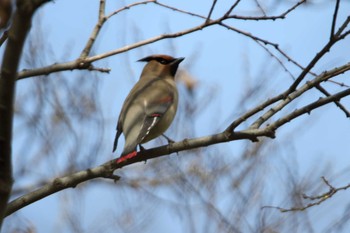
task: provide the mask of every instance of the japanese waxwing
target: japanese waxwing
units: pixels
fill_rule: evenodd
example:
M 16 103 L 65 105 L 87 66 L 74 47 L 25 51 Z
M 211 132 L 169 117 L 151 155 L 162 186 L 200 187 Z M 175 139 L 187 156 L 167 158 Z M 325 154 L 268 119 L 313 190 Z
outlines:
M 174 78 L 179 64 L 185 59 L 183 58 L 176 58 L 166 55 L 152 55 L 137 61 L 147 62 L 142 72 L 139 80 L 131 90 L 124 102 L 119 117 L 116 130 L 117 130 L 113 148 L 113 152 L 116 150 L 119 136 L 123 133 L 125 138 L 125 144 L 121 157 L 132 157 L 136 155 L 136 146 L 145 143 L 159 136 L 165 132 L 173 121 L 177 110 L 178 100 L 178 92 Z

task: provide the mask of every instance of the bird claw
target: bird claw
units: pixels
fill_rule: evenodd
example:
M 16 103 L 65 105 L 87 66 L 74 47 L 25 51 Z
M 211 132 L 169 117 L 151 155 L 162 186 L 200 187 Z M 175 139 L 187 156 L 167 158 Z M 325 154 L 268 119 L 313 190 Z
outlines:
M 139 146 L 140 151 L 142 151 L 146 150 L 140 143 Z
M 171 139 L 164 134 L 161 135 L 168 141 L 168 144 L 172 143 L 176 142 L 175 141 Z

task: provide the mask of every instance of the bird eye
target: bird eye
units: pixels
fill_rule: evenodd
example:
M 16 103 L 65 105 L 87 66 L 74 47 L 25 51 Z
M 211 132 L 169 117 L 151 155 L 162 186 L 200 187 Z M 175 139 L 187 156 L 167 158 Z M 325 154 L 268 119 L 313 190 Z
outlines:
M 167 60 L 166 60 L 162 58 L 161 58 L 157 61 L 159 61 L 159 63 L 163 64 L 167 64 L 168 63 Z

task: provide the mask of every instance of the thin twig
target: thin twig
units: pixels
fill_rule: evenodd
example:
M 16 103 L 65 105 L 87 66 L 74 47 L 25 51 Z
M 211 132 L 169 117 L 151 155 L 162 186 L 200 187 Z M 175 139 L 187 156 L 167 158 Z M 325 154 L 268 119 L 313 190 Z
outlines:
M 226 18 L 229 18 L 245 20 L 256 20 L 254 21 L 261 20 L 272 20 L 281 19 L 285 19 L 285 18 L 288 14 L 294 10 L 302 4 L 306 2 L 306 0 L 301 0 L 281 14 L 276 16 L 269 16 L 265 15 L 261 16 L 247 16 L 231 15 Z
M 236 32 L 252 39 L 260 46 L 261 46 L 266 49 L 267 48 L 262 45 L 270 45 L 274 48 L 283 56 L 289 61 L 296 65 L 298 67 L 303 70 L 305 68 L 293 59 L 282 50 L 280 49 L 278 44 L 271 42 L 255 36 L 250 33 L 240 30 L 226 24 L 222 23 L 218 25 L 223 26 L 228 29 Z M 281 14 L 276 16 L 262 17 L 240 17 L 241 19 L 248 20 L 273 20 L 281 18 L 283 18 L 293 10 L 295 9 L 303 3 L 306 1 L 302 0 L 291 7 Z M 196 17 L 203 19 L 206 19 L 206 17 L 195 13 L 182 10 L 168 5 L 157 2 L 154 2 L 155 4 L 168 9 L 181 13 Z M 311 71 L 309 73 L 315 76 L 317 76 L 316 74 Z M 233 17 L 237 17 L 239 16 L 235 16 Z
M 350 30 L 349 30 L 345 32 L 339 36 L 339 39 L 343 39 L 350 34 Z
M 111 69 L 110 68 L 106 68 L 96 67 L 92 65 L 87 69 L 90 71 L 97 71 L 103 73 L 110 73 Z
M 157 1 L 152 2 L 157 5 L 174 11 L 185 14 L 192 16 L 198 17 L 199 18 L 206 19 L 206 17 L 192 12 L 187 11 L 177 8 L 161 3 Z
M 100 177 L 111 178 L 116 179 L 112 175 L 114 170 L 128 165 L 171 154 L 172 153 L 183 151 L 236 140 L 247 140 L 256 141 L 258 137 L 274 137 L 275 130 L 281 126 L 303 114 L 307 114 L 314 109 L 340 99 L 346 96 L 350 95 L 350 87 L 349 89 L 319 100 L 295 111 L 288 115 L 278 120 L 262 129 L 256 129 L 252 128 L 245 130 L 234 132 L 227 130 L 221 133 L 193 139 L 186 139 L 182 141 L 173 143 L 163 146 L 139 152 L 136 156 L 121 163 L 117 163 L 113 160 L 94 168 L 79 172 L 56 179 L 52 182 L 33 192 L 16 199 L 9 204 L 7 212 L 8 215 L 21 208 L 43 198 L 60 191 L 77 185 L 88 180 Z M 350 63 L 323 73 L 301 88 L 309 89 L 319 83 L 344 72 L 350 70 Z M 271 100 L 260 105 L 254 109 L 248 112 L 245 116 L 240 118 L 236 121 L 229 127 L 234 128 L 233 125 L 243 121 L 250 116 L 267 106 L 284 97 L 284 92 Z M 298 90 L 289 97 L 294 99 L 293 95 L 302 94 L 305 90 Z
M 295 110 L 291 113 L 283 117 L 271 124 L 266 127 L 270 131 L 271 131 L 278 128 L 296 118 L 304 114 L 309 114 L 313 110 L 320 107 L 325 105 L 331 102 L 338 101 L 344 97 L 350 95 L 350 88 L 332 95 L 327 97 L 321 98 L 318 100 L 310 104 L 296 110 Z
M 217 2 L 217 0 L 213 0 L 213 3 L 210 10 L 205 22 L 206 23 L 210 21 L 212 13 L 214 9 Z
M 87 43 L 80 56 L 80 59 L 84 59 L 88 56 L 95 41 L 103 25 L 106 20 L 105 16 L 105 0 L 100 0 L 99 14 L 98 18 L 98 22 L 95 26 Z
M 346 117 L 350 118 L 348 117 L 350 117 L 350 112 L 339 102 L 341 101 L 337 101 L 333 102 L 335 103 L 337 107 L 338 107 L 345 113 Z M 318 83 L 315 87 L 320 91 L 326 96 L 331 96 L 331 94 L 319 84 Z
M 334 35 L 334 39 L 342 39 L 345 37 L 341 37 L 341 36 L 343 32 L 347 27 L 350 22 L 350 17 L 349 15 L 338 30 Z
M 304 93 L 308 90 L 314 87 L 318 84 L 343 73 L 350 70 L 350 62 L 344 65 L 333 69 L 329 71 L 324 72 L 312 80 L 306 83 L 298 89 L 291 93 L 289 93 L 289 89 L 280 95 L 284 95 L 288 98 L 284 98 L 283 101 L 272 107 L 265 113 L 256 120 L 250 127 L 250 129 L 254 129 L 258 128 L 265 122 L 282 109 L 292 101 Z M 279 120 L 282 122 L 276 122 L 268 126 L 275 129 L 283 124 L 287 123 L 290 119 L 286 116 L 287 117 Z M 287 116 L 292 117 L 292 114 Z M 334 99 L 337 100 L 339 99 Z
M 320 52 L 318 52 L 308 65 L 305 68 L 299 76 L 290 87 L 288 93 L 288 94 L 294 91 L 301 82 L 309 72 L 314 66 L 331 48 L 336 42 L 340 40 L 345 38 L 348 34 L 344 35 L 341 34 L 350 22 L 350 15 L 343 23 L 336 33 L 328 43 L 324 46 Z
M 156 0 L 145 0 L 147 1 L 142 1 L 133 3 L 123 7 L 113 12 L 106 16 L 106 20 L 110 18 L 115 15 L 119 14 L 121 12 L 129 9 L 135 6 L 141 5 L 144 4 L 152 3 L 156 3 Z
M 288 73 L 290 77 L 294 80 L 296 79 L 293 74 L 289 71 L 280 58 L 279 58 L 268 49 L 269 48 L 265 46 L 258 42 L 259 45 L 272 57 L 277 61 L 284 70 L 284 71 Z M 277 51 L 279 48 L 280 47 L 277 47 Z M 291 61 L 289 58 L 288 61 Z M 296 63 L 297 64 L 299 65 L 300 64 Z
M 18 79 L 22 79 L 40 75 L 46 75 L 55 72 L 67 70 L 80 69 L 85 69 L 89 68 L 91 63 L 108 57 L 129 51 L 136 48 L 162 40 L 170 38 L 174 38 L 189 34 L 201 30 L 205 27 L 214 26 L 212 25 L 218 24 L 219 20 L 216 20 L 209 23 L 200 25 L 180 32 L 160 35 L 141 41 L 135 43 L 131 45 L 128 45 L 118 49 L 114 50 L 101 54 L 93 56 L 87 57 L 84 59 L 78 59 L 73 61 L 62 63 L 56 63 L 49 66 L 44 67 L 31 70 L 25 70 L 21 71 L 18 75 Z
M 229 16 L 235 7 L 239 4 L 240 0 L 236 0 L 236 1 L 225 14 L 224 17 L 227 17 L 225 18 L 229 17 Z
M 284 94 L 279 94 L 281 95 L 276 96 L 273 98 L 267 100 L 263 103 L 245 113 L 245 114 L 234 121 L 227 127 L 225 131 L 227 132 L 231 132 L 238 126 L 252 116 L 261 111 L 272 104 L 275 103 L 280 100 L 283 99 Z
M 340 0 L 336 0 L 335 8 L 334 11 L 332 23 L 330 36 L 330 40 L 333 40 L 334 35 L 335 31 L 336 24 L 338 12 L 339 7 L 340 3 Z
M 307 0 L 302 0 L 298 2 L 293 6 L 286 11 L 282 15 L 283 18 L 298 7 L 304 3 L 306 3 Z
M 46 75 L 55 72 L 77 69 L 87 69 L 92 62 L 111 56 L 119 54 L 154 42 L 169 38 L 174 38 L 188 34 L 216 24 L 220 25 L 235 31 L 241 34 L 249 37 L 254 40 L 258 40 L 264 44 L 268 44 L 274 47 L 279 51 L 281 51 L 278 47 L 278 45 L 270 42 L 261 38 L 252 35 L 252 34 L 239 30 L 221 22 L 227 18 L 222 17 L 221 18 L 208 22 L 186 30 L 175 33 L 169 34 L 165 34 L 161 35 L 142 41 L 111 51 L 101 54 L 89 57 L 75 59 L 77 60 L 61 63 L 56 63 L 45 67 L 29 70 L 24 70 L 18 73 L 18 79 L 22 79 L 35 76 L 42 75 Z M 206 19 L 206 17 L 196 14 L 165 5 L 153 0 L 149 0 L 132 4 L 117 10 L 104 18 L 108 18 L 122 11 L 130 8 L 137 5 L 150 3 L 152 2 L 157 5 L 179 12 L 204 19 Z M 285 57 L 292 61 L 294 61 L 289 57 Z
M 321 177 L 324 183 L 329 187 L 329 191 L 326 192 L 317 196 L 310 196 L 303 194 L 303 198 L 306 199 L 310 199 L 308 200 L 315 201 L 303 206 L 299 207 L 285 208 L 273 206 L 266 206 L 262 207 L 263 209 L 266 208 L 272 208 L 277 209 L 282 212 L 283 212 L 303 211 L 309 208 L 314 206 L 319 205 L 325 201 L 329 199 L 335 194 L 339 191 L 348 189 L 349 187 L 350 189 L 350 184 L 337 188 L 333 187 L 325 177 Z
M 266 12 L 265 11 L 261 5 L 258 0 L 255 0 L 255 2 L 257 6 L 260 10 L 264 16 L 266 16 Z

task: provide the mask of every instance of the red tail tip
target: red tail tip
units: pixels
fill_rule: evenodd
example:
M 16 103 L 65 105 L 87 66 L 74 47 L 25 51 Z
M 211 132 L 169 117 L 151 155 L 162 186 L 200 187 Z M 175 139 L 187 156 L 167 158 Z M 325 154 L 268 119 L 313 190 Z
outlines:
M 117 165 L 118 164 L 124 162 L 129 159 L 135 157 L 137 155 L 137 151 L 134 151 L 130 153 L 123 156 L 122 156 L 116 160 Z

